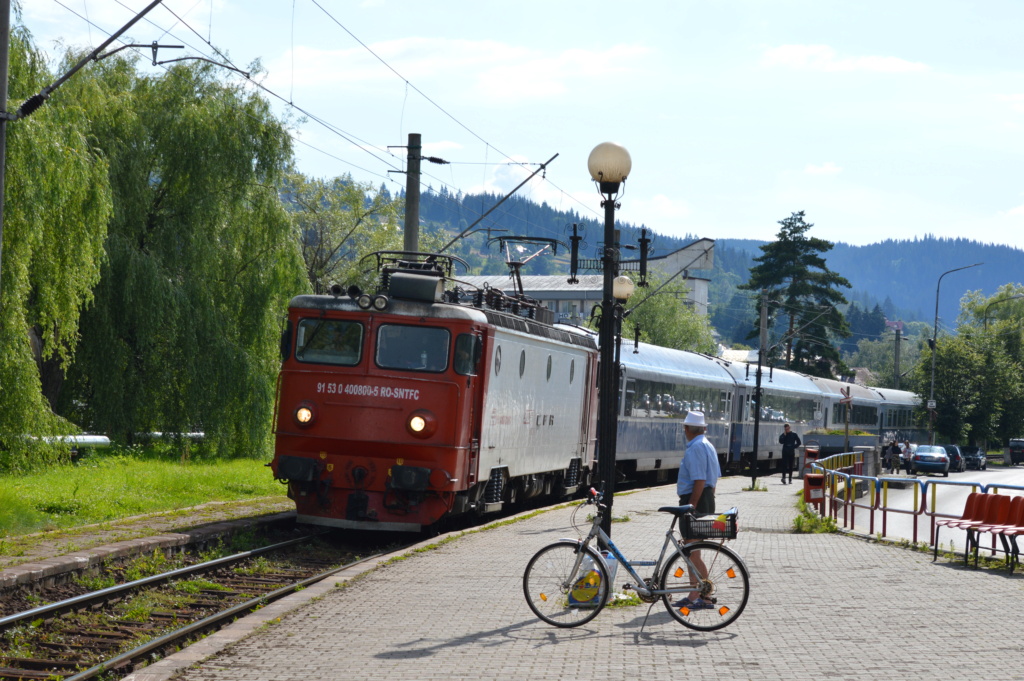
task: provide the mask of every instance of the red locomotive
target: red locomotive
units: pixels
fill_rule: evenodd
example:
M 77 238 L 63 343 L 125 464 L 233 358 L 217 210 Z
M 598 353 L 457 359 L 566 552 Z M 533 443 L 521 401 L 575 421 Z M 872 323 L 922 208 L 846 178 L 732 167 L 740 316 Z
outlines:
M 301 522 L 346 528 L 416 531 L 451 515 L 490 512 L 531 497 L 567 497 L 589 482 L 595 450 L 597 349 L 592 335 L 552 323 L 552 313 L 520 292 L 509 295 L 495 289 L 466 291 L 453 276 L 456 257 L 408 252 L 373 253 L 381 279 L 376 295 L 335 287 L 330 296 L 302 295 L 291 300 L 287 329 L 282 339 L 283 362 L 278 385 L 275 455 L 272 464 L 275 477 L 286 482 Z

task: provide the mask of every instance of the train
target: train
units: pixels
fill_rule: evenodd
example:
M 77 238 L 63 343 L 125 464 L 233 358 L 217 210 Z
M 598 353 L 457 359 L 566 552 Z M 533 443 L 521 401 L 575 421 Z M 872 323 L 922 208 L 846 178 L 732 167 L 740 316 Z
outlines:
M 374 259 L 378 281 L 374 293 L 334 285 L 329 295 L 298 295 L 291 300 L 281 343 L 282 363 L 277 384 L 274 419 L 275 447 L 271 466 L 274 477 L 286 485 L 299 522 L 345 529 L 416 532 L 458 516 L 484 516 L 536 499 L 570 499 L 595 481 L 598 455 L 598 339 L 586 328 L 555 322 L 553 312 L 515 287 L 509 293 L 493 287 L 475 288 L 458 279 L 456 269 L 467 265 L 456 256 L 403 251 L 382 251 L 366 257 Z M 755 366 L 638 342 L 621 354 L 616 459 L 616 474 L 624 479 L 664 481 L 674 478 L 685 443 L 681 423 L 688 410 L 704 411 L 724 472 L 736 473 L 755 466 L 768 473 L 777 465 L 778 437 L 785 421 L 804 439 L 814 430 L 845 424 L 849 408 L 852 427 L 886 439 L 912 426 L 912 411 L 920 401 L 914 393 L 866 388 L 777 369 L 763 371 L 761 405 L 755 401 Z M 760 414 L 757 447 L 753 440 L 754 416 Z M 852 406 L 842 402 L 844 388 L 850 389 Z

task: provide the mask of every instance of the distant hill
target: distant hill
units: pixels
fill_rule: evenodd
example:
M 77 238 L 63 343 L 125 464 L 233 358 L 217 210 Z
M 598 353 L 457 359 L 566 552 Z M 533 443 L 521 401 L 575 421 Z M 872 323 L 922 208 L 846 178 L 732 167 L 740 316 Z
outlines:
M 868 308 L 878 302 L 890 319 L 934 322 L 936 287 L 940 275 L 950 270 L 979 262 L 984 265 L 949 274 L 943 278 L 939 301 L 939 324 L 948 328 L 956 324 L 961 296 L 968 290 L 980 290 L 986 295 L 992 295 L 1003 284 L 1024 282 L 1024 251 L 1008 246 L 985 244 L 965 239 L 951 239 L 927 237 L 908 240 L 890 240 L 862 246 L 855 246 L 839 242 L 825 255 L 829 268 L 847 278 L 853 287 L 846 297 Z M 716 243 L 716 252 L 721 249 L 732 249 L 755 257 L 761 254 L 759 246 L 768 243 L 751 240 L 718 239 Z M 746 281 L 748 272 L 735 272 Z
M 825 255 L 829 268 L 848 278 L 853 288 L 846 292 L 847 299 L 870 311 L 877 303 L 890 320 L 934 322 L 936 285 L 942 272 L 978 262 L 986 264 L 944 277 L 939 303 L 940 325 L 947 328 L 955 325 L 962 293 L 977 289 L 989 296 L 1007 282 L 1024 283 L 1024 250 L 960 239 L 926 237 L 909 240 L 891 240 L 859 247 L 839 242 Z M 475 227 L 476 233 L 455 245 L 454 252 L 470 262 L 474 274 L 495 274 L 505 272 L 502 256 L 494 247 L 487 248 L 486 238 L 506 233 L 568 240 L 573 222 L 579 225 L 586 238 L 583 257 L 598 257 L 597 249 L 603 237 L 603 223 L 594 217 L 512 196 Z M 727 337 L 733 335 L 723 327 L 752 324 L 748 293 L 738 296 L 735 287 L 748 281 L 750 268 L 766 241 L 720 238 L 716 239 L 715 264 L 709 293 L 714 325 Z M 503 197 L 494 194 L 454 195 L 443 189 L 439 192 L 428 191 L 421 196 L 420 216 L 426 227 L 454 234 L 465 229 Z M 568 274 L 567 254 L 560 248 L 557 258 L 537 258 L 529 263 L 529 274 Z M 707 235 L 689 235 L 679 238 L 655 234 L 655 255 L 665 255 Z M 635 244 L 642 227 L 620 222 L 622 244 Z M 624 257 L 637 257 L 633 251 Z

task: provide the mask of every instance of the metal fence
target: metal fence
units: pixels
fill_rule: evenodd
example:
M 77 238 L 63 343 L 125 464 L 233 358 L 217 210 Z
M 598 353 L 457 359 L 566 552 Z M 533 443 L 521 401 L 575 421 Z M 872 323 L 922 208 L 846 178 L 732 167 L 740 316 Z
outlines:
M 922 529 L 927 529 L 927 544 L 934 547 L 936 522 L 939 518 L 960 518 L 964 509 L 959 494 L 949 493 L 957 487 L 985 493 L 1024 493 L 1024 486 L 994 483 L 986 485 L 978 482 L 928 478 L 876 477 L 864 475 L 864 452 L 849 452 L 830 456 L 810 463 L 810 471 L 824 475 L 824 513 L 835 519 L 837 525 L 845 529 L 885 537 L 889 536 L 889 521 L 901 515 L 910 517 L 912 526 L 912 542 L 919 543 Z M 890 498 L 891 491 L 910 487 L 909 502 Z M 996 538 L 992 535 L 992 551 L 996 548 Z

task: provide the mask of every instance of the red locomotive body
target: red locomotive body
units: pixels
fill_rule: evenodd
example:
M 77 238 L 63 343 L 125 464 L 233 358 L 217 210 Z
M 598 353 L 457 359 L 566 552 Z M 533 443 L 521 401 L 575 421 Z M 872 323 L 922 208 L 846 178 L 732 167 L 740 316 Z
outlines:
M 532 320 L 538 309 L 494 291 L 474 296 L 470 304 L 460 303 L 456 292 L 445 292 L 442 268 L 414 261 L 396 261 L 383 269 L 381 293 L 298 297 L 291 301 L 278 389 L 274 475 L 287 482 L 301 522 L 348 528 L 412 531 L 434 524 L 445 516 L 469 512 L 483 513 L 524 497 L 571 494 L 585 481 L 591 467 L 595 353 L 593 339 Z M 515 352 L 521 366 L 501 369 L 502 349 L 507 359 Z M 564 385 L 550 380 L 556 367 L 562 367 L 570 380 Z

